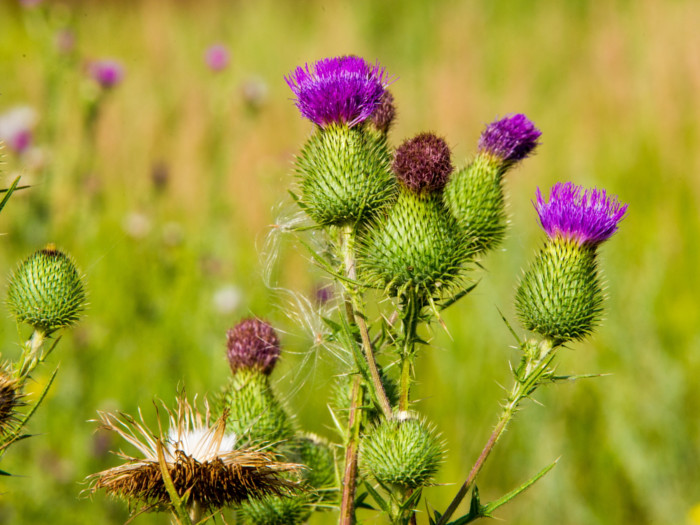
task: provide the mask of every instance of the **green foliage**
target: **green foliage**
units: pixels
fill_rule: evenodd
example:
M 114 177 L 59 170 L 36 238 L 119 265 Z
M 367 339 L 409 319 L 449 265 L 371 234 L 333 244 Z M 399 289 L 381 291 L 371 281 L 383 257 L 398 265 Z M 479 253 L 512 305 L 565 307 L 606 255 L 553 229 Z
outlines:
M 304 497 L 267 496 L 258 500 L 251 500 L 242 504 L 236 513 L 241 522 L 246 525 L 301 525 L 307 521 L 311 511 Z
M 557 343 L 581 339 L 591 333 L 599 320 L 602 312 L 603 291 L 598 276 L 595 248 L 585 245 L 581 246 L 576 242 L 557 239 L 546 243 L 522 278 L 516 294 L 516 308 L 525 328 L 550 338 Z
M 302 191 L 301 202 L 305 210 L 313 220 L 322 225 L 354 224 L 368 219 L 378 212 L 390 202 L 395 191 L 395 181 L 390 169 L 391 157 L 385 135 L 368 131 L 363 124 L 351 128 L 339 125 L 331 125 L 324 129 L 318 128 L 305 144 L 297 158 L 296 167 Z

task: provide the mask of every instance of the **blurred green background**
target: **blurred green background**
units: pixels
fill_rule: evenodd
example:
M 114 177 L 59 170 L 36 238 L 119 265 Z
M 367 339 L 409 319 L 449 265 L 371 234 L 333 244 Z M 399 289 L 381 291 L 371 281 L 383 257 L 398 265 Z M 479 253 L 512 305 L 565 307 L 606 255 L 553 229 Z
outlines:
M 11 448 L 1 467 L 20 476 L 1 479 L 0 523 L 123 523 L 129 514 L 124 503 L 81 496 L 86 475 L 118 464 L 110 451 L 126 446 L 88 422 L 101 409 L 135 412 L 139 405 L 152 422 L 154 397 L 172 401 L 179 386 L 199 395 L 216 393 L 228 374 L 224 353 L 226 329 L 247 314 L 267 317 L 283 334 L 284 360 L 274 375 L 279 392 L 304 428 L 334 439 L 325 395 L 338 361 L 313 346 L 315 326 L 290 320 L 287 301 L 264 284 L 266 238 L 278 215 L 288 210 L 293 156 L 313 126 L 299 117 L 282 77 L 297 65 L 327 56 L 352 53 L 380 62 L 396 79 L 391 88 L 399 110 L 392 143 L 428 129 L 447 137 L 458 164 L 470 157 L 485 123 L 511 112 L 525 112 L 544 133 L 538 153 L 507 178 L 512 230 L 502 250 L 487 255 L 476 291 L 444 315 L 452 338 L 436 328 L 433 348 L 422 352 L 416 408 L 440 426 L 450 450 L 438 483 L 461 484 L 492 429 L 517 354 L 498 310 L 515 323 L 512 299 L 518 276 L 542 240 L 531 202 L 535 189 L 562 180 L 606 188 L 631 205 L 618 235 L 603 247 L 601 261 L 609 294 L 604 324 L 592 339 L 560 352 L 560 372 L 611 374 L 545 389 L 518 415 L 478 481 L 483 500 L 497 498 L 558 457 L 560 463 L 542 482 L 496 514 L 508 524 L 698 524 L 700 520 L 700 308 L 698 299 L 700 167 L 700 3 L 693 1 L 401 1 L 237 1 L 45 2 L 31 8 L 6 0 L 0 3 L 0 115 L 21 104 L 36 111 L 32 149 L 19 157 L 7 148 L 1 175 L 4 187 L 18 174 L 34 186 L 15 195 L 0 217 L 0 268 L 7 275 L 19 259 L 51 241 L 73 254 L 86 274 L 91 299 L 87 317 L 66 335 L 48 364 L 35 378 L 38 391 L 55 365 L 60 367 L 57 382 L 29 428 L 38 435 Z M 272 272 L 273 282 L 311 296 L 322 279 L 297 245 L 282 242 Z M 108 57 L 124 63 L 125 80 L 104 96 L 93 131 L 84 125 L 87 102 L 96 89 L 85 72 L 90 60 Z M 230 65 L 218 74 L 207 69 L 203 53 L 211 44 L 222 43 L 232 52 Z M 14 321 L 2 315 L 2 357 L 17 358 L 20 338 Z M 426 492 L 432 506 L 444 510 L 457 486 L 436 486 Z M 133 523 L 167 523 L 164 516 L 142 515 Z M 334 523 L 334 515 L 321 515 L 313 523 Z M 65 29 L 74 36 L 74 47 L 67 46 Z

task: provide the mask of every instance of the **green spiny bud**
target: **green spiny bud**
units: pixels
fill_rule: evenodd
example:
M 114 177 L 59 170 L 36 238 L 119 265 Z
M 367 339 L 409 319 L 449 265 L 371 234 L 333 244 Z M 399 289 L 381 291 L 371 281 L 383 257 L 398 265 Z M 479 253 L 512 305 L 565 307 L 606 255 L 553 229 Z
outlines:
M 505 201 L 502 186 L 502 175 L 505 170 L 498 160 L 492 157 L 484 155 L 479 155 L 468 166 L 457 171 L 452 177 L 446 186 L 444 195 L 446 204 L 458 223 L 465 235 L 473 245 L 473 249 L 478 252 L 489 250 L 497 246 L 504 238 L 506 227 Z
M 405 488 L 412 489 L 426 485 L 433 479 L 444 456 L 444 445 L 433 426 L 405 412 L 400 412 L 393 419 L 383 421 L 375 427 L 361 440 L 361 465 L 379 481 Z
M 57 329 L 71 325 L 77 321 L 85 306 L 85 292 L 82 278 L 72 258 L 60 251 L 52 244 L 38 251 L 22 262 L 10 278 L 7 302 L 10 310 L 19 322 L 25 322 L 31 325 L 37 330 L 47 334 Z
M 236 514 L 241 523 L 245 525 L 300 525 L 306 522 L 310 516 L 311 510 L 307 503 L 307 499 L 304 495 L 294 496 L 287 496 L 269 495 L 259 499 L 251 499 L 241 504 Z
M 361 125 L 350 127 L 332 124 L 324 128 L 318 128 L 303 147 L 295 165 L 301 187 L 301 203 L 310 217 L 320 225 L 354 224 L 370 217 L 390 202 L 395 194 L 395 182 L 391 172 L 391 156 L 384 135 L 369 132 Z
M 311 489 L 317 492 L 313 494 L 309 494 L 309 498 L 312 502 L 333 500 L 336 494 L 334 487 L 336 478 L 335 465 L 335 458 L 333 450 L 327 441 L 313 434 L 308 434 L 295 437 L 280 451 L 289 462 L 300 464 L 307 467 L 301 471 L 302 481 Z
M 603 291 L 598 276 L 595 246 L 590 244 L 581 244 L 575 239 L 567 239 L 560 237 L 547 242 L 523 276 L 516 294 L 515 302 L 519 316 L 526 329 L 539 333 L 551 339 L 557 344 L 572 340 L 582 339 L 592 331 L 599 320 L 602 310 Z
M 229 413 L 226 425 L 227 431 L 233 432 L 244 442 L 249 445 L 275 443 L 289 439 L 295 434 L 292 421 L 283 406 L 275 397 L 270 385 L 268 376 L 256 369 L 240 369 L 234 375 L 220 396 L 219 403 L 221 411 L 228 407 Z
M 450 284 L 461 275 L 463 266 L 471 254 L 454 219 L 444 207 L 441 193 L 416 193 L 402 186 L 396 202 L 386 215 L 380 218 L 359 238 L 358 267 L 361 276 L 368 285 L 386 289 L 392 295 L 400 295 L 407 289 L 413 289 L 420 293 L 432 296 L 445 285 Z

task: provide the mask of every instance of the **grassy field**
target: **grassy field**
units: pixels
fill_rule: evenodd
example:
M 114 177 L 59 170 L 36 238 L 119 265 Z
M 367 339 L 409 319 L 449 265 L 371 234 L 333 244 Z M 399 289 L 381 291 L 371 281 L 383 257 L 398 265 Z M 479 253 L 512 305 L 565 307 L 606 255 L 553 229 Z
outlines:
M 152 399 L 173 400 L 179 386 L 191 393 L 214 394 L 226 379 L 225 331 L 244 315 L 266 316 L 283 333 L 284 359 L 275 376 L 277 388 L 304 428 L 334 439 L 325 396 L 336 361 L 311 347 L 316 334 L 288 318 L 289 304 L 264 283 L 269 231 L 289 205 L 293 156 L 312 127 L 300 118 L 282 77 L 297 65 L 323 57 L 352 53 L 381 62 L 396 79 L 391 88 L 399 108 L 392 143 L 428 129 L 446 137 L 459 164 L 471 156 L 485 123 L 511 112 L 525 112 L 543 132 L 540 151 L 507 179 L 511 230 L 503 249 L 486 257 L 475 292 L 444 315 L 451 337 L 435 329 L 433 349 L 423 352 L 418 369 L 420 410 L 440 427 L 450 452 L 437 482 L 461 484 L 492 429 L 516 353 L 498 310 L 515 323 L 512 301 L 517 279 L 542 239 L 531 202 L 536 188 L 567 180 L 610 190 L 631 206 L 617 236 L 603 248 L 601 263 L 608 283 L 605 322 L 593 338 L 560 354 L 561 372 L 611 374 L 545 390 L 520 413 L 479 479 L 484 500 L 500 496 L 555 459 L 560 463 L 541 483 L 496 514 L 511 524 L 700 524 L 700 410 L 700 153 L 700 4 L 691 0 L 584 2 L 469 1 L 241 2 L 57 2 L 46 0 L 40 8 L 26 9 L 11 1 L 0 2 L 0 114 L 17 105 L 30 105 L 38 113 L 33 154 L 19 157 L 7 150 L 1 172 L 4 187 L 19 173 L 33 188 L 17 193 L 0 216 L 0 268 L 7 275 L 19 259 L 51 241 L 73 254 L 87 277 L 90 307 L 80 325 L 65 336 L 50 363 L 35 378 L 38 391 L 54 367 L 60 366 L 57 382 L 29 429 L 38 435 L 13 447 L 0 467 L 17 475 L 0 483 L 0 523 L 123 523 L 129 515 L 123 503 L 81 495 L 86 475 L 117 464 L 111 453 L 123 445 L 88 422 L 105 409 L 134 413 L 139 405 L 153 422 Z M 276 284 L 311 295 L 322 279 L 297 245 L 282 242 L 270 275 Z M 93 130 L 84 126 L 87 103 L 95 88 L 84 73 L 89 60 L 110 56 L 124 63 L 125 79 L 106 95 Z M 203 59 L 206 48 L 219 41 L 231 49 L 231 65 L 219 74 L 208 70 Z M 16 358 L 19 340 L 14 320 L 0 315 L 3 357 Z M 444 509 L 457 487 L 436 486 L 426 491 L 433 507 Z M 75 50 L 65 55 L 55 50 L 55 34 L 63 27 L 75 32 Z M 166 523 L 164 516 L 142 515 L 133 523 Z M 254 86 L 265 96 L 253 104 L 245 93 Z M 229 309 L 219 304 L 223 293 L 231 295 Z M 313 523 L 335 522 L 329 514 Z

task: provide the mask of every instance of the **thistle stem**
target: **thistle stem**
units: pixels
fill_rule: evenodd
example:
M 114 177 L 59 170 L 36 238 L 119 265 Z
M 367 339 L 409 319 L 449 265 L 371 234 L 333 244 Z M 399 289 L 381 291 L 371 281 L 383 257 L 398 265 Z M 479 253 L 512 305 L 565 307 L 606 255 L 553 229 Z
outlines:
M 36 367 L 40 363 L 48 356 L 42 354 L 42 349 L 46 338 L 46 334 L 39 330 L 35 330 L 25 344 L 21 357 L 15 372 L 15 377 L 23 382 L 26 378 Z
M 445 512 L 436 525 L 445 525 L 453 515 L 457 508 L 473 486 L 479 473 L 519 406 L 522 400 L 530 396 L 542 381 L 543 377 L 549 373 L 553 355 L 553 346 L 550 341 L 544 340 L 537 347 L 537 352 L 526 352 L 520 367 L 515 372 L 515 382 L 497 424 L 469 473 L 467 478 Z M 526 348 L 529 343 L 524 343 Z
M 357 298 L 357 289 L 355 288 L 348 292 L 351 300 L 354 321 L 357 325 L 360 331 L 363 349 L 370 373 L 376 396 L 386 419 L 390 419 L 392 415 L 391 405 L 382 384 L 366 322 L 362 310 L 361 306 Z M 356 274 L 354 250 L 354 229 L 351 225 L 343 228 L 343 242 L 344 260 L 347 277 L 354 281 L 356 278 Z
M 415 344 L 417 337 L 418 318 L 420 311 L 415 294 L 409 293 L 406 298 L 401 313 L 403 324 L 403 335 L 404 339 L 400 359 L 400 367 L 401 371 L 400 386 L 399 410 L 404 411 L 408 410 L 411 378 L 411 371 L 415 354 Z
M 357 415 L 358 408 L 362 403 L 361 377 L 359 375 L 354 378 L 351 396 L 351 404 L 348 419 L 348 424 L 349 434 L 346 448 L 342 495 L 339 525 L 352 525 L 354 522 L 354 506 L 357 478 L 357 463 L 359 439 L 361 418 Z

